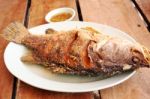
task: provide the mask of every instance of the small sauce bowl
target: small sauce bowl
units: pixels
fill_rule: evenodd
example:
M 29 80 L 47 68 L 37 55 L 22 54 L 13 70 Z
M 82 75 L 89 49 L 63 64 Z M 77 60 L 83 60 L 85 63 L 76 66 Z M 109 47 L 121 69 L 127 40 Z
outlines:
M 74 9 L 65 7 L 66 8 L 60 8 L 53 10 L 49 12 L 48 13 L 45 17 L 45 19 L 46 21 L 51 23 L 52 22 L 56 22 L 69 21 L 73 20 L 75 16 L 75 10 Z M 65 18 L 67 19 L 62 19 Z

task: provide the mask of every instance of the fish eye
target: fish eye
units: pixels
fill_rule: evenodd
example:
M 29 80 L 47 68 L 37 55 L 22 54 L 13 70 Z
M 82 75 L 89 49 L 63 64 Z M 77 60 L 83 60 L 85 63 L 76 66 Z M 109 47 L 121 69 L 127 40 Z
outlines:
M 132 62 L 136 63 L 140 63 L 140 59 L 138 57 L 134 56 L 132 58 Z

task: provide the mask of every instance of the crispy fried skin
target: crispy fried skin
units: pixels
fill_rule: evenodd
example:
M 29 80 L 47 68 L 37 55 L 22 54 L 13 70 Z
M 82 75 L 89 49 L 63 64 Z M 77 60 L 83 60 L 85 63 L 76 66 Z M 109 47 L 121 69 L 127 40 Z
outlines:
M 70 30 L 72 31 L 62 32 L 64 31 L 52 35 L 46 36 L 26 36 L 26 38 L 21 42 L 33 50 L 33 56 L 36 61 L 40 64 L 50 67 L 53 72 L 61 73 L 65 74 L 69 74 L 90 75 L 97 75 L 104 74 L 105 76 L 109 76 L 126 71 L 125 69 L 129 70 L 127 69 L 133 70 L 138 67 L 130 58 L 130 56 L 134 56 L 133 54 L 135 51 L 130 52 L 130 48 L 133 48 L 128 46 L 125 50 L 120 48 L 119 49 L 120 45 L 116 38 L 114 40 L 110 38 L 107 36 L 102 36 L 98 34 L 96 34 L 96 35 L 85 30 Z M 137 57 L 145 58 L 142 54 L 143 53 L 138 53 L 136 52 L 136 55 L 141 55 Z M 124 54 L 127 50 L 128 55 Z M 133 67 L 129 68 L 131 64 L 132 66 Z M 118 58 L 121 57 L 122 55 L 122 58 Z M 119 40 L 121 43 L 120 39 Z M 120 56 L 118 57 L 115 56 Z
M 57 31 L 52 29 L 46 30 L 47 34 L 45 35 L 39 36 L 30 34 L 26 28 L 21 24 L 16 22 L 14 22 L 9 25 L 4 31 L 4 32 L 1 36 L 5 38 L 7 40 L 15 43 L 22 44 L 23 44 L 31 50 L 32 54 L 26 56 L 22 58 L 22 61 L 38 64 L 41 64 L 45 66 L 49 67 L 52 72 L 67 74 L 90 75 L 96 75 L 111 76 L 125 71 L 134 70 L 137 68 L 142 67 L 150 67 L 150 51 L 146 48 L 137 43 L 130 42 L 130 41 L 114 37 L 107 36 L 99 33 L 95 30 L 92 28 L 86 28 L 78 29 L 67 31 Z

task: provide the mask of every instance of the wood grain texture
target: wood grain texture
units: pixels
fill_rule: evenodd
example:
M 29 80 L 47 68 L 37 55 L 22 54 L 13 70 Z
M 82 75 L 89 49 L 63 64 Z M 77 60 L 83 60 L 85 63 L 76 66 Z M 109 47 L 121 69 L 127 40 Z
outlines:
M 135 75 L 128 80 L 123 83 L 118 85 L 111 88 L 105 89 L 106 90 L 101 90 L 101 95 L 102 99 L 149 99 L 150 95 L 150 78 L 149 73 L 150 75 L 150 70 L 144 69 L 140 69 Z
M 81 7 L 81 11 L 83 16 L 83 20 L 86 21 L 90 21 L 109 25 L 118 28 L 127 33 L 137 40 L 139 42 L 149 48 L 150 48 L 150 42 L 149 44 L 150 36 L 150 35 L 142 21 L 138 15 L 135 9 L 132 5 L 130 0 L 88 0 L 88 2 L 84 2 L 87 0 L 79 0 L 79 2 Z M 140 69 L 135 75 L 128 80 L 123 83 L 113 87 L 106 89 L 100 91 L 102 99 L 149 99 L 150 95 L 150 78 L 149 73 L 150 75 L 150 69 Z
M 2 31 L 10 22 L 14 21 L 18 21 L 22 22 L 24 18 L 24 14 L 26 6 L 26 0 L 13 0 L 13 3 L 12 0 L 0 0 L 0 13 L 1 11 L 0 18 L 0 33 L 2 33 Z M 3 57 L 3 54 L 7 44 L 9 43 L 1 37 L 0 38 L 0 75 L 1 73 L 0 80 L 0 99 L 10 99 L 12 94 L 13 82 L 13 77 L 8 71 L 6 68 Z
M 76 10 L 76 13 L 77 11 L 76 7 L 76 3 L 75 0 L 38 0 L 38 3 L 36 0 L 32 0 L 31 5 L 30 13 L 29 22 L 29 27 L 33 27 L 34 26 L 43 24 L 47 23 L 45 20 L 45 15 L 50 11 L 57 8 L 66 7 L 70 7 Z M 76 14 L 76 15 L 74 19 L 74 20 L 78 20 L 78 13 L 77 13 Z
M 49 91 L 43 90 L 33 87 L 30 86 L 24 83 L 19 81 L 17 89 L 17 94 L 16 98 L 19 99 L 93 99 L 94 96 L 93 93 L 62 93 Z M 32 0 L 31 4 L 29 20 L 29 27 L 31 27 L 39 25 L 46 23 L 44 19 L 45 15 L 51 10 L 56 9 L 54 8 L 65 7 L 70 7 L 75 9 L 76 11 L 76 4 L 75 0 L 38 0 L 38 3 L 37 0 Z M 78 16 L 76 16 L 75 20 L 78 20 Z
M 150 25 L 150 0 L 135 0 L 138 5 L 148 20 Z
M 17 99 L 92 99 L 93 95 L 92 93 L 67 93 L 55 92 L 49 91 L 38 89 L 34 87 L 28 85 L 22 82 L 19 82 L 19 88 L 17 92 L 18 96 L 17 94 Z
M 150 48 L 150 42 L 149 44 L 150 35 L 146 28 L 144 24 L 141 20 L 136 11 L 134 7 L 133 8 L 130 0 L 105 0 L 107 1 L 99 0 L 90 0 L 87 2 L 84 1 L 86 0 L 79 0 L 81 8 L 81 11 L 83 16 L 83 20 L 86 21 L 90 21 L 103 24 L 109 25 L 119 29 L 127 33 L 135 39 L 140 43 Z M 95 10 L 96 9 L 98 10 Z

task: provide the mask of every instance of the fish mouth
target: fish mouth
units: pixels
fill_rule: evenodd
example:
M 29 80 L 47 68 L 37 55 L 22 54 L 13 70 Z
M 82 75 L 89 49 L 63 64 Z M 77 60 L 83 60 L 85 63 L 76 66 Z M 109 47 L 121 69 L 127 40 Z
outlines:
M 145 67 L 150 68 L 150 65 L 148 64 L 140 64 L 141 67 Z
M 148 64 L 141 64 L 146 67 L 150 67 L 150 50 L 147 48 L 143 46 L 142 45 L 142 49 L 144 56 L 145 59 Z

